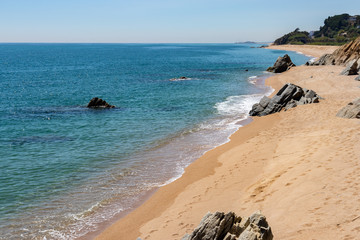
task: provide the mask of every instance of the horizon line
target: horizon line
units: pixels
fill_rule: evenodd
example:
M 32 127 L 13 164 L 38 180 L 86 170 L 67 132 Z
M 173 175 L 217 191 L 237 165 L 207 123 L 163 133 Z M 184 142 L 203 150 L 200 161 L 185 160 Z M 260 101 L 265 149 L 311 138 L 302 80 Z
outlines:
M 232 44 L 251 43 L 260 43 L 258 44 L 267 43 L 271 43 L 274 41 L 258 41 L 260 42 L 254 41 L 236 41 L 234 42 L 0 42 L 0 44 Z

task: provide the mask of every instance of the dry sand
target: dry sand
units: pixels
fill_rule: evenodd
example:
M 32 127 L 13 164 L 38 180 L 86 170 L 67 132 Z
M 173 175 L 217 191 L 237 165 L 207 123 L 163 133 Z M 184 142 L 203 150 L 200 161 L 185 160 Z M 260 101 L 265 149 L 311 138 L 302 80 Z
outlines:
M 294 51 L 302 53 L 306 55 L 312 56 L 317 58 L 318 57 L 322 56 L 324 54 L 328 53 L 332 53 L 339 47 L 337 46 L 325 46 L 307 45 L 272 45 L 266 48 L 271 49 L 273 49 L 290 51 Z
M 360 229 L 360 168 L 360 120 L 339 119 L 335 116 L 339 109 L 360 95 L 359 82 L 352 77 L 338 75 L 344 67 L 332 66 L 319 66 L 313 67 L 299 66 L 281 74 L 268 78 L 266 82 L 277 90 L 287 81 L 315 91 L 326 99 L 317 104 L 299 106 L 288 111 L 262 117 L 255 117 L 253 122 L 237 131 L 231 138 L 230 142 L 208 152 L 188 167 L 184 175 L 176 181 L 159 189 L 150 199 L 134 211 L 105 230 L 97 239 L 150 239 L 158 240 L 179 239 L 186 233 L 190 233 L 208 211 L 233 211 L 239 215 L 246 216 L 259 209 L 266 216 L 274 234 L 274 239 L 359 239 Z M 290 47 L 286 50 L 299 51 L 317 57 L 322 50 L 312 45 L 308 52 Z

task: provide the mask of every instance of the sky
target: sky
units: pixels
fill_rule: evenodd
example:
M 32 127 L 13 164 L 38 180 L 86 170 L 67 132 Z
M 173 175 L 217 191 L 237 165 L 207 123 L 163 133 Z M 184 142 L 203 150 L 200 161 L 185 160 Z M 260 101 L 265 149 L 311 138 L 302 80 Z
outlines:
M 269 42 L 297 28 L 308 31 L 318 30 L 328 16 L 345 13 L 353 15 L 360 14 L 359 0 L 303 0 L 299 1 L 279 0 L 268 1 L 264 0 L 0 0 L 0 42 L 38 42 L 117 43 L 229 43 L 241 41 L 248 41 Z

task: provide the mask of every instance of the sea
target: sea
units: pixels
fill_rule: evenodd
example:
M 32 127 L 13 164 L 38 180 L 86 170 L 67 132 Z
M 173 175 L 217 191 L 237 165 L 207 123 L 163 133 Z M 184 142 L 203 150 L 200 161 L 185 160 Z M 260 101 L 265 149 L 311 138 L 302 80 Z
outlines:
M 100 231 L 102 226 L 109 224 L 124 213 L 139 205 L 151 192 L 179 178 L 189 164 L 211 149 L 229 141 L 229 136 L 245 124 L 252 105 L 260 100 L 262 96 L 271 94 L 273 89 L 263 83 L 271 74 L 264 71 L 280 56 L 288 53 L 296 65 L 303 64 L 310 58 L 299 53 L 259 48 L 259 44 L 64 44 L 0 44 L 0 239 L 76 239 Z M 100 97 L 117 108 L 111 109 L 87 109 L 87 103 L 94 97 Z

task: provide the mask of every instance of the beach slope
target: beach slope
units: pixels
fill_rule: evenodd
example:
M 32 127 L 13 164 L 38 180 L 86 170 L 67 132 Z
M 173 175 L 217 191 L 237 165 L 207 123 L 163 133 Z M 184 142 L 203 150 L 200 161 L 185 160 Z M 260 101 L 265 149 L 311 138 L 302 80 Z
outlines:
M 152 197 L 138 208 L 102 232 L 96 239 L 156 239 L 181 239 L 185 233 L 190 233 L 199 224 L 201 219 L 207 212 L 224 211 L 234 211 L 237 215 L 248 216 L 256 210 L 261 210 L 272 228 L 275 239 L 357 239 L 360 231 L 360 184 L 360 149 L 358 145 L 360 138 L 360 122 L 356 119 L 344 119 L 336 117 L 336 113 L 349 102 L 360 96 L 359 82 L 354 80 L 354 76 L 342 76 L 338 74 L 344 69 L 338 66 L 299 66 L 267 79 L 266 83 L 277 90 L 289 82 L 316 91 L 323 99 L 320 103 L 300 106 L 286 111 L 263 117 L 255 117 L 253 122 L 241 128 L 231 137 L 231 141 L 208 152 L 188 167 L 182 177 L 176 181 L 159 189 Z M 307 51 L 298 49 L 294 46 L 287 49 L 318 57 L 323 53 L 333 52 L 312 46 Z

